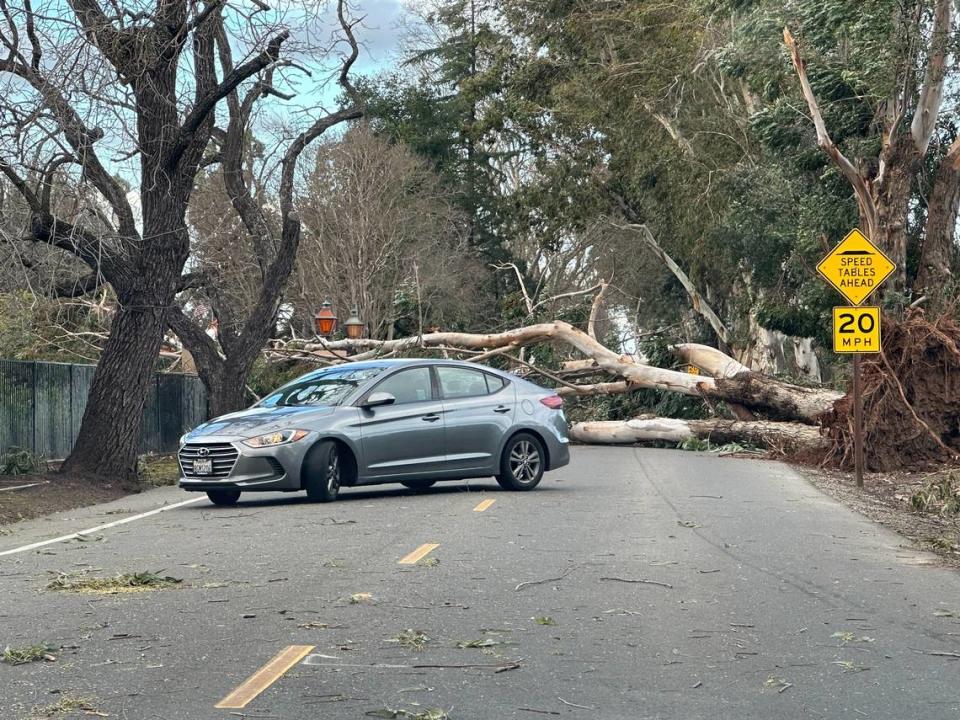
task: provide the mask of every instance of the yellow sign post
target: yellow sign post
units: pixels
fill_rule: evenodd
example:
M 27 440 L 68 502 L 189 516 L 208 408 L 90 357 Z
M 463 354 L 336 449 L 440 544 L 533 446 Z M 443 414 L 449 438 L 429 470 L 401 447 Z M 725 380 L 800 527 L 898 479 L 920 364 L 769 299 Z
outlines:
M 896 265 L 891 261 L 859 231 L 854 229 L 817 265 L 818 272 L 853 305 L 859 305 L 896 269 Z
M 835 353 L 878 353 L 881 349 L 880 308 L 876 306 L 862 306 L 858 307 L 833 307 L 833 345 Z
M 835 353 L 853 353 L 853 361 L 854 451 L 856 485 L 863 487 L 864 450 L 862 432 L 861 353 L 881 353 L 880 307 L 860 305 L 896 270 L 896 265 L 858 229 L 853 229 L 817 266 L 817 271 L 855 307 L 833 307 L 833 341 Z

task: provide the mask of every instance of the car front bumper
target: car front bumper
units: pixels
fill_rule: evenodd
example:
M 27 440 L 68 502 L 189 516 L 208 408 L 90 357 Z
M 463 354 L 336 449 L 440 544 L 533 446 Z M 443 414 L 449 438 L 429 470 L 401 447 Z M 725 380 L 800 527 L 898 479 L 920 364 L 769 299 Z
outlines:
M 204 437 L 190 442 L 180 448 L 178 458 L 181 474 L 179 488 L 189 491 L 202 491 L 234 489 L 244 491 L 292 491 L 301 489 L 300 472 L 303 455 L 310 443 L 304 441 L 268 448 L 250 448 L 235 438 Z M 214 475 L 200 475 L 193 472 L 193 462 L 202 448 L 206 448 L 208 454 L 203 457 L 214 457 Z M 232 464 L 228 461 L 235 454 Z

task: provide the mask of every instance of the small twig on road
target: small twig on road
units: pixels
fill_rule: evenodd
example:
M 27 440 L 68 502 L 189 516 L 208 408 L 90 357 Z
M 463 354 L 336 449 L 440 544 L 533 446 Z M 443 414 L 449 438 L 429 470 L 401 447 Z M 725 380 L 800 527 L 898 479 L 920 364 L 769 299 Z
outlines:
M 960 658 L 960 653 L 949 652 L 939 651 L 929 651 L 926 653 L 932 656 L 937 656 L 955 658 Z
M 591 707 L 577 704 L 569 702 L 558 696 L 558 700 L 565 705 L 572 707 L 589 710 L 596 710 L 596 708 Z
M 422 664 L 410 665 L 409 667 L 413 669 L 461 669 L 484 668 L 495 668 L 497 673 L 509 670 L 517 669 L 521 666 L 516 662 L 509 662 L 498 664 Z
M 777 690 L 778 694 L 782 693 L 786 690 L 793 686 L 793 684 L 788 682 L 786 682 Z
M 558 582 L 566 577 L 580 566 L 575 565 L 559 576 L 558 577 L 548 578 L 541 580 L 521 582 L 515 587 L 515 591 L 518 591 L 525 587 L 546 584 L 552 582 Z
M 647 584 L 659 586 L 669 589 L 674 589 L 672 584 L 646 579 L 629 579 L 617 577 L 601 577 L 600 581 L 612 581 L 635 584 Z
M 530 708 L 517 708 L 521 711 L 541 714 L 552 715 L 560 715 L 560 713 L 555 711 L 542 710 Z

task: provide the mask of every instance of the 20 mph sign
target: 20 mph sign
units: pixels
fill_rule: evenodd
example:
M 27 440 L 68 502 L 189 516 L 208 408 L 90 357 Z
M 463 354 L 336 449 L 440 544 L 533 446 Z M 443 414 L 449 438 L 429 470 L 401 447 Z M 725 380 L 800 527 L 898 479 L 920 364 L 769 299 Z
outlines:
M 881 350 L 880 313 L 880 308 L 876 306 L 861 306 L 857 307 L 833 307 L 833 344 L 835 353 L 877 353 Z

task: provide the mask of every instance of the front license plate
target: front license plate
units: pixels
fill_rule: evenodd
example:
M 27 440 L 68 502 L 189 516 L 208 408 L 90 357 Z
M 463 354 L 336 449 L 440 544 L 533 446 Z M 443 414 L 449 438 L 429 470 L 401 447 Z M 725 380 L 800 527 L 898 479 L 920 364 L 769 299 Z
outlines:
M 212 459 L 195 459 L 193 465 L 193 473 L 196 475 L 212 475 L 213 472 Z

